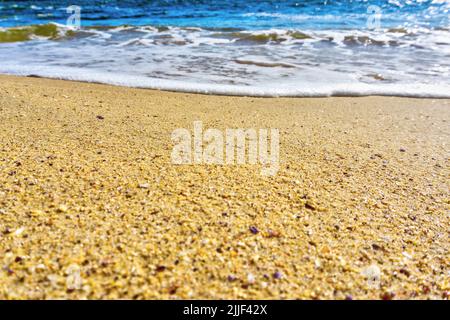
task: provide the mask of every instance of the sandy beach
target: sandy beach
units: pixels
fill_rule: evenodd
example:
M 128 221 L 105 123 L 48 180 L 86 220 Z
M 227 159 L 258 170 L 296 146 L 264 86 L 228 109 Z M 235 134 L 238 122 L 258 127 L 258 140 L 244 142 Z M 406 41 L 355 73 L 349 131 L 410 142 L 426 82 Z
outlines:
M 450 293 L 449 184 L 450 100 L 383 97 L 339 98 L 261 98 L 196 95 L 35 78 L 0 76 L 0 299 L 108 298 L 161 299 L 447 299 Z M 193 121 L 202 121 L 205 128 L 278 128 L 280 133 L 280 169 L 274 177 L 261 176 L 259 165 L 175 165 L 171 163 L 171 133 L 178 128 L 192 129 Z

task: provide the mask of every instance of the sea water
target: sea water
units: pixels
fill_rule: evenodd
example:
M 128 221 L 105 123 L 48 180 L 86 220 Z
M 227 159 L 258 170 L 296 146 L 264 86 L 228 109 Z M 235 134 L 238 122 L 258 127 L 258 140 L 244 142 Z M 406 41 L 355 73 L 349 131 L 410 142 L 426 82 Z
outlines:
M 68 1 L 0 1 L 0 73 L 23 75 L 32 75 L 63 79 L 106 83 L 126 86 L 192 92 L 232 95 L 272 96 L 339 96 L 384 95 L 427 97 L 450 97 L 450 0 L 295 0 L 278 1 L 262 0 L 206 0 L 112 1 L 72 0 Z

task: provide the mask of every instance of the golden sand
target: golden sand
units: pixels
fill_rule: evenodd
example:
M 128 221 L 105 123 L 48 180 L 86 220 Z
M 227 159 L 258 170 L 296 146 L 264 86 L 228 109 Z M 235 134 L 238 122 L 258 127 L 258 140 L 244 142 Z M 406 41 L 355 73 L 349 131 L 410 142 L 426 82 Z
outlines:
M 291 98 L 271 99 L 193 95 L 32 78 L 0 76 L 0 299 L 96 298 L 201 299 L 267 299 L 354 299 L 449 298 L 449 285 L 449 186 L 450 101 L 381 97 L 302 99 Z M 261 176 L 259 166 L 174 165 L 169 161 L 172 148 L 171 133 L 176 128 L 191 128 L 196 119 L 211 128 L 280 128 L 280 171 L 273 177 Z

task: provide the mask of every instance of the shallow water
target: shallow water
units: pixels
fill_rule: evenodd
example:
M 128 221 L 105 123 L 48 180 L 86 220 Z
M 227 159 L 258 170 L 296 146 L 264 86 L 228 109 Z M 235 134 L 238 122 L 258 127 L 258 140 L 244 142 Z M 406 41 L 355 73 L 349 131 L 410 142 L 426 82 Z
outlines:
M 66 23 L 71 13 L 67 13 L 68 1 L 17 1 L 0 2 L 0 73 L 42 76 L 180 91 L 261 96 L 299 96 L 366 95 L 371 94 L 413 96 L 450 97 L 450 1 L 402 1 L 255 1 L 166 1 L 78 1 L 81 11 L 81 31 Z M 47 24 L 38 28 L 30 25 Z

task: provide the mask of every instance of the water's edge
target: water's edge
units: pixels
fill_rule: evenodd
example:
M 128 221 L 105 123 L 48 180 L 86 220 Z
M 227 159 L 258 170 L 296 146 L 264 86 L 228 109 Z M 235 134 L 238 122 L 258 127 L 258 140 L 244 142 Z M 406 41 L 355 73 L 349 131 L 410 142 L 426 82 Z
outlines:
M 113 80 L 110 76 L 106 74 L 95 77 L 81 76 L 82 75 L 74 76 L 53 75 L 43 72 L 29 73 L 11 72 L 6 72 L 0 69 L 0 74 L 12 76 L 40 78 L 67 81 L 100 84 L 122 87 L 145 89 L 184 93 L 226 96 L 273 98 L 281 97 L 286 98 L 309 98 L 342 97 L 356 97 L 379 96 L 413 98 L 446 99 L 450 99 L 450 87 L 443 90 L 431 86 L 421 89 L 416 85 L 405 86 L 399 85 L 399 88 L 393 88 L 391 84 L 383 90 L 372 85 L 363 85 L 351 84 L 352 88 L 343 84 L 340 88 L 327 88 L 326 85 L 313 91 L 303 91 L 300 89 L 285 89 L 279 88 L 269 92 L 267 88 L 261 87 L 244 87 L 217 85 L 212 84 L 208 85 L 196 85 L 173 80 L 149 79 L 140 79 L 136 77 L 124 75 L 121 80 Z M 365 86 L 365 88 L 357 88 L 357 86 Z M 448 94 L 436 92 L 449 92 Z

